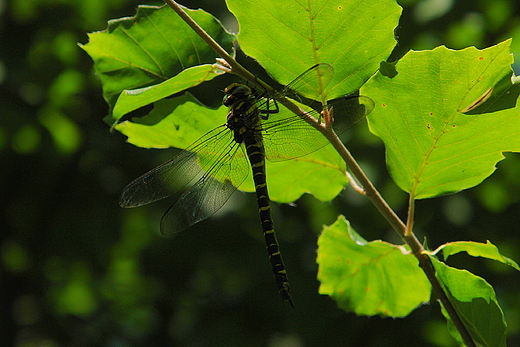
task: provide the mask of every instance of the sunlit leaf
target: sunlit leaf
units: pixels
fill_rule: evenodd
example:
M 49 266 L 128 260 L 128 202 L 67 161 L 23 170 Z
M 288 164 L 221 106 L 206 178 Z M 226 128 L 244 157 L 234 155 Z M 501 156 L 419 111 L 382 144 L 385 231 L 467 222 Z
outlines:
M 189 68 L 184 70 L 174 77 L 169 79 L 164 82 L 154 86 L 146 87 L 140 89 L 128 90 L 123 91 L 118 98 L 114 108 L 112 118 L 116 121 L 128 113 L 142 107 L 197 85 L 204 81 L 210 80 L 218 75 L 215 74 L 216 68 L 212 65 L 206 64 Z
M 432 262 L 436 271 L 436 275 L 455 310 L 477 346 L 494 347 L 499 347 L 506 346 L 506 323 L 501 309 L 497 302 L 494 290 L 485 280 L 465 270 L 461 270 L 450 267 L 432 257 Z M 448 320 L 448 326 L 453 336 L 460 342 L 463 341 L 448 316 L 445 310 L 442 311 Z
M 225 118 L 227 113 L 227 109 L 224 105 L 217 109 L 213 109 L 202 106 L 190 93 L 183 96 L 170 99 L 165 99 L 155 103 L 154 108 L 146 117 L 132 119 L 132 121 L 125 121 L 115 126 L 115 129 L 119 131 L 128 137 L 128 142 L 140 147 L 147 148 L 168 148 L 172 147 L 181 148 L 185 148 L 208 131 L 216 127 L 225 123 Z
M 103 94 L 109 105 L 113 107 L 119 94 L 124 90 L 136 89 L 161 83 L 174 76 L 183 70 L 196 65 L 214 63 L 217 56 L 215 52 L 169 7 L 146 6 L 140 5 L 134 17 L 123 18 L 109 21 L 107 30 L 89 34 L 89 43 L 81 47 L 93 58 L 96 72 L 101 80 L 103 87 Z M 219 22 L 210 14 L 202 10 L 185 10 L 191 17 L 227 50 L 231 51 L 232 43 L 234 36 L 227 33 Z
M 510 266 L 520 271 L 519 265 L 513 260 L 509 258 L 502 255 L 496 246 L 489 241 L 488 240 L 486 244 L 482 243 L 470 241 L 463 242 L 462 240 L 458 242 L 453 242 L 447 243 L 441 246 L 437 251 L 442 250 L 445 259 L 452 255 L 456 254 L 460 252 L 466 252 L 470 255 L 476 257 L 483 257 L 501 262 L 502 263 Z
M 458 51 L 440 47 L 430 51 L 410 52 L 394 65 L 383 64 L 382 69 L 360 90 L 363 94 L 371 97 L 377 105 L 369 117 L 370 130 L 385 142 L 387 165 L 394 180 L 403 190 L 410 193 L 415 198 L 426 198 L 459 191 L 477 185 L 494 172 L 496 163 L 504 158 L 502 151 L 520 151 L 520 110 L 516 104 L 520 89 L 510 83 L 512 57 L 509 51 L 511 40 L 480 51 L 473 47 Z M 490 97 L 484 97 L 490 88 L 494 89 Z
M 253 57 L 280 83 L 287 84 L 308 68 L 318 63 L 327 63 L 332 65 L 336 72 L 328 94 L 330 99 L 355 91 L 378 69 L 380 61 L 386 60 L 395 45 L 394 31 L 397 25 L 402 9 L 394 0 L 328 0 L 306 1 L 289 0 L 285 1 L 265 0 L 248 1 L 247 6 L 240 0 L 227 0 L 228 7 L 238 20 L 240 29 L 238 40 L 245 53 Z
M 318 278 L 321 282 L 320 293 L 329 295 L 337 301 L 339 307 L 347 311 L 352 311 L 359 315 L 376 315 L 396 317 L 402 317 L 407 315 L 418 306 L 429 300 L 431 288 L 427 278 L 419 267 L 417 259 L 410 253 L 406 247 L 393 245 L 382 241 L 375 241 L 367 242 L 352 228 L 344 217 L 340 217 L 331 227 L 325 227 L 318 241 L 318 260 L 319 267 Z

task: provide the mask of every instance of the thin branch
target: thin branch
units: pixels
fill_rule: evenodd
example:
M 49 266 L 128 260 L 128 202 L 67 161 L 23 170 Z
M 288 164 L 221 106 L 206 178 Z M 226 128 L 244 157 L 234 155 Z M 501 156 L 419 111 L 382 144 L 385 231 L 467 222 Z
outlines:
M 349 183 L 354 190 L 358 193 L 365 196 L 366 194 L 366 193 L 363 188 L 359 185 L 347 169 L 345 173 L 349 181 Z
M 473 340 L 471 336 L 466 328 L 445 292 L 440 283 L 435 275 L 435 271 L 432 264 L 429 256 L 424 252 L 421 254 L 416 256 L 419 261 L 420 268 L 422 268 L 431 284 L 434 291 L 438 297 L 439 301 L 441 302 L 457 330 L 461 336 L 463 340 L 465 345 L 469 347 L 477 347 Z
M 408 214 L 407 217 L 406 229 L 405 232 L 405 236 L 408 236 L 413 234 L 414 211 L 415 204 L 415 200 L 412 195 L 411 193 L 409 196 Z
M 242 66 L 232 57 L 212 38 L 173 0 L 164 0 L 209 46 L 229 64 L 233 73 L 254 84 L 259 85 L 289 110 L 298 115 L 319 131 L 328 139 L 345 162 L 354 176 L 361 185 L 361 189 L 367 197 L 375 206 L 392 227 L 409 246 L 412 252 L 418 260 L 421 267 L 432 285 L 433 289 L 442 303 L 460 334 L 465 344 L 469 347 L 476 347 L 471 337 L 451 303 L 435 275 L 435 271 L 429 257 L 411 229 L 412 224 L 409 219 L 413 217 L 413 201 L 410 205 L 411 209 L 408 214 L 408 228 L 390 207 L 370 181 L 356 161 L 332 129 L 328 128 L 275 90 L 270 86 L 256 77 Z

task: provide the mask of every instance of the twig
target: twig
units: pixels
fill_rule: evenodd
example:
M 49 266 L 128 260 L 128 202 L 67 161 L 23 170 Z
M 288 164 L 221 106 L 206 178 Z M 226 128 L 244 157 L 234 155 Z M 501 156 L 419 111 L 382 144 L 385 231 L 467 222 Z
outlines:
M 352 175 L 347 171 L 345 173 L 349 181 L 349 183 L 354 190 L 358 193 L 362 195 L 366 195 L 366 193 L 363 188 L 359 185 Z

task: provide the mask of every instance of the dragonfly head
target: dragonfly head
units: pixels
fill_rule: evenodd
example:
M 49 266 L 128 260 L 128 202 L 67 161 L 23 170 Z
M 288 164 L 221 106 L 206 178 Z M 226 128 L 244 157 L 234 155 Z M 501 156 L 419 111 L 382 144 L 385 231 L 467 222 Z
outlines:
M 223 103 L 226 107 L 230 107 L 235 104 L 239 101 L 244 101 L 242 100 L 248 99 L 252 93 L 252 89 L 242 84 L 237 83 L 233 83 L 224 90 L 225 94 L 223 101 Z

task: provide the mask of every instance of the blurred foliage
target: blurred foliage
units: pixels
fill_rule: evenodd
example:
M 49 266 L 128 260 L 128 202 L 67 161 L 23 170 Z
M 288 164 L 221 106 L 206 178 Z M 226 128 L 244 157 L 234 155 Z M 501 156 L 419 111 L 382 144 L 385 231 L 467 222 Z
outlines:
M 237 193 L 217 216 L 169 240 L 157 236 L 159 219 L 168 202 L 129 211 L 120 209 L 117 203 L 119 192 L 131 179 L 173 156 L 172 150 L 154 151 L 134 148 L 102 121 L 108 110 L 90 59 L 76 44 L 87 42 L 87 32 L 106 29 L 108 19 L 134 15 L 138 1 L 0 0 L 0 174 L 2 203 L 0 248 L 2 292 L 0 342 L 2 346 L 401 346 L 454 346 L 436 302 L 417 310 L 403 320 L 355 317 L 341 312 L 327 296 L 319 296 L 316 275 L 316 234 L 323 223 L 331 224 L 341 211 L 366 240 L 383 239 L 396 243 L 396 236 L 367 201 L 348 190 L 331 203 L 322 203 L 309 196 L 302 197 L 295 206 L 275 205 L 275 221 L 294 293 L 296 309 L 292 310 L 280 301 L 272 284 L 252 194 Z M 419 201 L 416 207 L 418 235 L 427 237 L 431 248 L 451 240 L 492 241 L 506 256 L 519 261 L 520 157 L 516 154 L 507 154 L 495 174 L 473 189 L 440 199 Z M 513 0 L 403 0 L 404 13 L 396 33 L 399 43 L 391 58 L 397 59 L 410 49 L 430 49 L 442 44 L 455 49 L 471 46 L 481 49 L 513 36 L 512 51 L 520 54 L 520 4 Z M 450 257 L 449 265 L 470 269 L 493 285 L 508 323 L 508 344 L 520 345 L 520 297 L 516 272 L 494 262 L 456 256 Z M 393 207 L 403 216 L 406 197 L 388 178 L 381 143 L 361 125 L 350 137 L 350 148 Z M 204 8 L 232 29 L 234 24 L 222 1 L 189 1 L 183 3 L 191 8 Z M 222 97 L 219 91 L 234 78 L 226 76 L 194 92 L 203 95 L 207 104 L 218 107 Z M 239 53 L 239 59 L 253 69 L 257 66 Z M 520 62 L 514 63 L 515 70 L 520 73 Z

